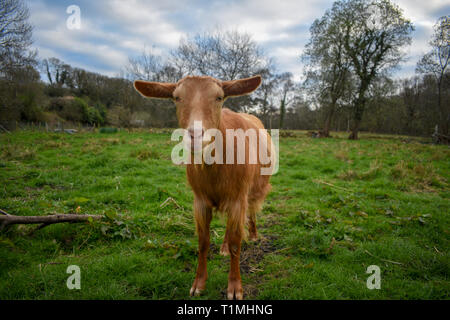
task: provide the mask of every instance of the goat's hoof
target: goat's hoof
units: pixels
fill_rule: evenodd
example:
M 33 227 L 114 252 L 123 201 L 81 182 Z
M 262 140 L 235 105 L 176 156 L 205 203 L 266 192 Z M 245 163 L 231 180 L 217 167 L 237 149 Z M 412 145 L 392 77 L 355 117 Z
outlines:
M 190 290 L 190 296 L 199 296 L 204 291 L 205 287 L 205 280 L 195 279 L 195 280 Z
M 250 234 L 249 237 L 249 241 L 254 242 L 256 242 L 258 239 L 258 235 L 256 234 Z
M 223 243 L 220 250 L 220 254 L 223 256 L 228 256 L 230 254 L 228 245 L 227 243 Z
M 227 294 L 227 299 L 230 300 L 243 300 L 243 291 L 242 286 L 240 281 L 229 281 L 228 285 Z
M 191 298 L 193 296 L 200 296 L 202 294 L 203 290 L 201 289 L 196 288 L 192 287 L 190 290 L 190 294 Z

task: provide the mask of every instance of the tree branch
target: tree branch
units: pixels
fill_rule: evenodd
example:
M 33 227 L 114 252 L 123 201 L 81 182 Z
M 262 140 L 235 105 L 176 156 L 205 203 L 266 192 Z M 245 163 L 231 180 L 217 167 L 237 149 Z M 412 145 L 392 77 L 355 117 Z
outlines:
M 70 214 L 60 214 L 44 216 L 20 216 L 12 215 L 8 214 L 2 210 L 0 210 L 4 215 L 0 215 L 0 230 L 8 225 L 17 224 L 43 224 L 42 227 L 52 224 L 59 223 L 68 222 L 72 223 L 88 221 L 90 218 L 96 220 L 101 219 L 104 215 L 92 215 Z

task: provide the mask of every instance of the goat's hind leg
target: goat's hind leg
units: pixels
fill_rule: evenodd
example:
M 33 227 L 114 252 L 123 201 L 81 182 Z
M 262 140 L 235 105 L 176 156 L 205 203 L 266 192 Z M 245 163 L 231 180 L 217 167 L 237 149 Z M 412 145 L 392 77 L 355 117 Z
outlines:
M 224 239 L 222 245 L 221 244 L 220 254 L 224 256 L 228 256 L 230 254 L 229 250 L 228 241 L 228 232 L 226 231 Z
M 228 215 L 226 236 L 230 257 L 230 269 L 228 281 L 227 298 L 231 300 L 235 299 L 238 300 L 243 300 L 243 291 L 240 273 L 240 260 L 241 242 L 244 236 L 244 232 L 245 214 L 247 205 L 246 198 L 245 201 L 238 202 Z
M 256 224 L 256 214 L 261 211 L 262 205 L 264 199 L 260 200 L 255 200 L 249 201 L 249 203 L 247 211 L 247 225 L 249 233 L 249 235 L 248 239 L 251 241 L 256 241 L 258 238 L 258 234 Z
M 255 200 L 253 201 L 249 201 L 247 212 L 247 225 L 249 233 L 249 241 L 256 241 L 258 238 L 256 223 L 256 215 L 261 209 L 263 200 Z M 228 229 L 225 235 L 224 240 L 220 250 L 220 254 L 227 257 L 230 253 L 228 243 L 229 234 L 228 236 Z

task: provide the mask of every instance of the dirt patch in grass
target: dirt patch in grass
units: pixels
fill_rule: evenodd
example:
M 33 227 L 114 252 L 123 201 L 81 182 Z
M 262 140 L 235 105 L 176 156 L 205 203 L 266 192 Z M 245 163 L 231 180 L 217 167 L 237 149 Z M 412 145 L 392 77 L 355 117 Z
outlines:
M 279 238 L 275 235 L 269 235 L 261 236 L 261 234 L 257 241 L 243 243 L 241 251 L 241 260 L 240 264 L 241 272 L 245 274 L 254 273 L 262 270 L 258 268 L 259 263 L 264 259 L 265 255 L 275 252 L 279 249 L 274 242 Z
M 256 274 L 264 270 L 259 265 L 266 255 L 273 253 L 280 249 L 274 244 L 278 237 L 273 235 L 263 236 L 260 235 L 257 241 L 247 242 L 243 242 L 242 244 L 240 260 L 240 268 L 241 274 L 244 279 L 243 283 L 244 297 L 246 298 L 258 296 L 258 288 L 259 282 L 254 279 L 260 277 Z M 215 245 L 211 245 L 210 251 L 219 251 L 219 247 Z M 225 300 L 227 296 L 227 293 L 226 288 L 220 292 Z M 251 282 L 247 282 L 244 280 L 250 277 L 253 275 Z

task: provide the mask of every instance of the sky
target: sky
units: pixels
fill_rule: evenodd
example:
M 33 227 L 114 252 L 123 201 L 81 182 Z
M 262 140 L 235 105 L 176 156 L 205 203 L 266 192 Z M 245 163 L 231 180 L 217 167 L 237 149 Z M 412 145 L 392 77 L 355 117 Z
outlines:
M 234 30 L 249 33 L 264 51 L 267 56 L 274 58 L 279 72 L 292 72 L 297 80 L 301 79 L 302 67 L 299 57 L 310 37 L 309 28 L 314 20 L 321 17 L 327 9 L 331 8 L 333 0 L 220 0 L 194 0 L 190 1 L 154 0 L 25 0 L 30 9 L 30 19 L 33 26 L 34 48 L 38 49 L 40 58 L 56 57 L 70 65 L 110 76 L 117 76 L 127 63 L 128 58 L 140 55 L 145 48 L 154 54 L 164 56 L 177 47 L 181 38 L 187 37 L 213 29 Z M 432 27 L 439 17 L 450 14 L 450 0 L 390 0 L 402 8 L 405 16 L 411 20 L 416 28 L 412 35 L 413 39 L 412 45 L 406 48 L 406 59 L 395 72 L 394 77 L 413 77 L 416 63 L 421 56 L 429 50 L 428 42 L 432 34 Z M 71 4 L 80 7 L 80 29 L 68 29 L 67 22 L 74 11 L 66 12 Z

